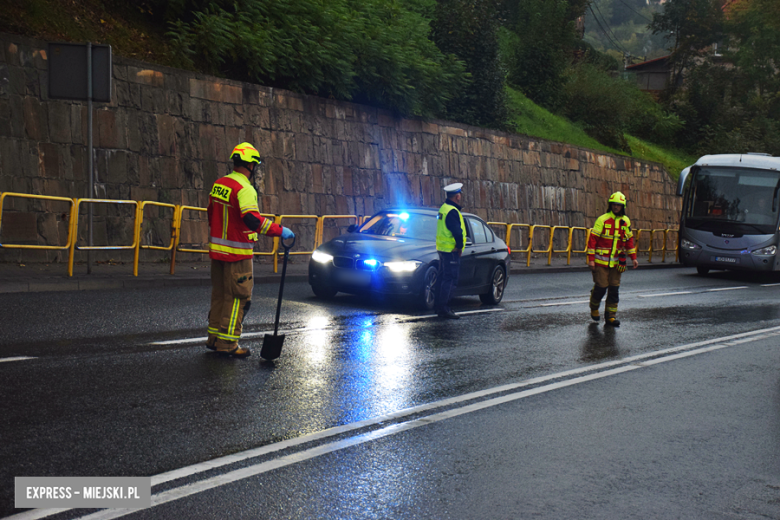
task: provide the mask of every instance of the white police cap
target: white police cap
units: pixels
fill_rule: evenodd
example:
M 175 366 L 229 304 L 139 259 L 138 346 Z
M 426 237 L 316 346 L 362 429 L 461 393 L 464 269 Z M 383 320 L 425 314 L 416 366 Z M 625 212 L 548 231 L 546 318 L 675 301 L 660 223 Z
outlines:
M 444 191 L 448 194 L 451 195 L 459 193 L 462 191 L 463 184 L 461 183 L 454 183 L 444 187 Z

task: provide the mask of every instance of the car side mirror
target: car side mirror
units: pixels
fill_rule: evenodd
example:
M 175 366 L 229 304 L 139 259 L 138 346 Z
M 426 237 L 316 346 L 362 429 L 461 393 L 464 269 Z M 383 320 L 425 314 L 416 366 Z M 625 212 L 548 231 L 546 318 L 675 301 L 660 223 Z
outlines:
M 467 238 L 465 245 L 467 246 L 471 246 L 473 245 L 473 241 L 469 238 Z
M 347 228 L 347 232 L 350 233 L 352 233 L 356 231 L 357 230 L 357 226 L 356 224 L 352 224 Z

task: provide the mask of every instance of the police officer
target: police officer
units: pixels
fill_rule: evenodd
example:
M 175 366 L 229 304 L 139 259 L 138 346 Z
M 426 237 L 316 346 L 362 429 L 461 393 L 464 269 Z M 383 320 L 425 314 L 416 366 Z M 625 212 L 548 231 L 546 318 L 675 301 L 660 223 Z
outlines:
M 460 203 L 462 199 L 462 183 L 453 183 L 444 188 L 447 198 L 437 214 L 437 232 L 436 243 L 439 256 L 439 289 L 435 295 L 435 309 L 439 317 L 447 319 L 458 319 L 461 318 L 449 308 L 449 302 L 453 289 L 457 286 L 460 264 L 460 257 L 466 241 L 467 232 L 462 214 Z
M 217 180 L 211 190 L 207 211 L 209 227 L 209 255 L 211 259 L 211 273 L 212 291 L 206 347 L 221 354 L 237 357 L 248 357 L 251 353 L 249 349 L 239 347 L 238 343 L 242 330 L 242 321 L 251 304 L 253 285 L 253 248 L 259 234 L 286 239 L 295 236 L 289 228 L 282 227 L 263 217 L 259 213 L 257 192 L 250 182 L 261 162 L 259 153 L 254 146 L 245 142 L 235 147 L 230 155 L 234 166 L 232 173 Z
M 626 254 L 631 258 L 634 270 L 639 267 L 629 218 L 625 215 L 626 197 L 620 192 L 615 192 L 608 199 L 608 211 L 597 219 L 590 234 L 587 251 L 588 264 L 592 272 L 594 283 L 589 304 L 593 321 L 600 321 L 599 307 L 602 299 L 607 293 L 605 308 L 605 324 L 617 327 L 620 323 L 616 316 L 619 299 L 619 288 L 621 276 L 626 269 Z

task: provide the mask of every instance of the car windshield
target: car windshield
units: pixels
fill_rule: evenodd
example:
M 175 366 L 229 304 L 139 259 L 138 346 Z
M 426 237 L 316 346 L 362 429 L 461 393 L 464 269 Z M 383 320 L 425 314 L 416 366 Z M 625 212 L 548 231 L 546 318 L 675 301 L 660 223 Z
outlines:
M 714 226 L 726 226 L 731 231 L 737 231 L 748 234 L 755 233 L 772 233 L 775 229 L 780 207 L 780 176 L 775 172 L 735 168 L 704 167 L 697 174 L 694 180 L 694 188 L 688 210 L 689 227 L 706 230 Z
M 393 236 L 416 239 L 435 240 L 436 236 L 436 216 L 410 212 L 400 212 L 396 213 L 381 213 L 374 216 L 360 227 L 358 233 L 365 234 L 388 236 Z

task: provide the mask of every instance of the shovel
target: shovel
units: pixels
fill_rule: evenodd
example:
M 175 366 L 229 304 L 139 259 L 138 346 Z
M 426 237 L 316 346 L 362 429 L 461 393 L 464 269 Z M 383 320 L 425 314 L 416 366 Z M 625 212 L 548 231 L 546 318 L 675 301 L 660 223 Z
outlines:
M 262 348 L 260 353 L 261 357 L 267 360 L 273 360 L 279 357 L 285 339 L 285 335 L 277 335 L 282 301 L 284 284 L 289 251 L 295 245 L 295 236 L 292 241 L 288 246 L 280 237 L 280 242 L 284 249 L 284 256 L 282 273 L 281 277 L 278 301 L 275 320 L 274 331 L 274 335 L 265 334 Z

